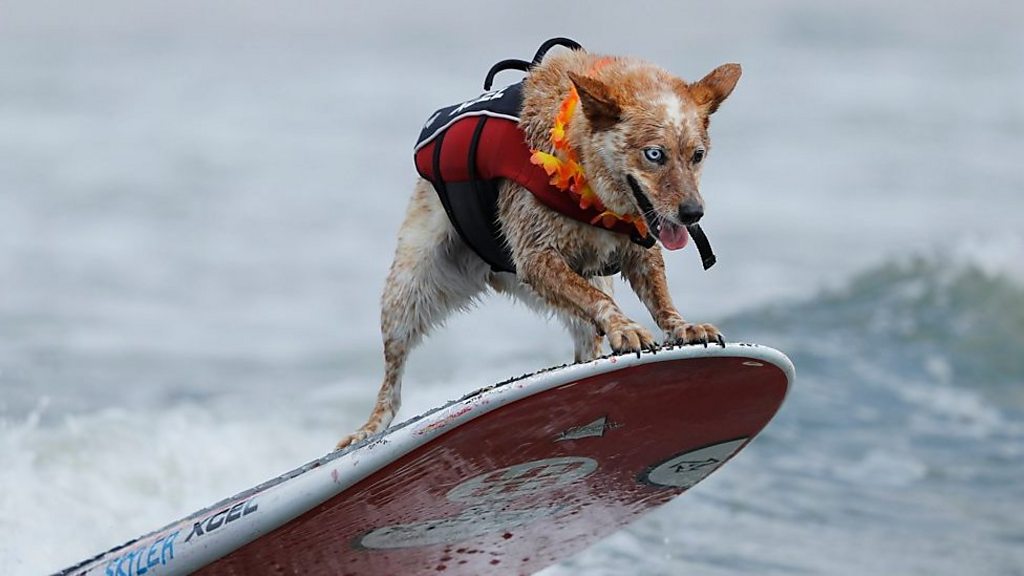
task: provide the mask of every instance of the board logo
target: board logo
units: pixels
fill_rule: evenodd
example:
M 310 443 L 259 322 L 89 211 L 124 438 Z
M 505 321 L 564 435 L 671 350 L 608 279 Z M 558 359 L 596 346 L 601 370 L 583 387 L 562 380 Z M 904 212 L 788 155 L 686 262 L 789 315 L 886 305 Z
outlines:
M 258 505 L 252 498 L 238 503 L 228 508 L 225 508 L 206 518 L 194 523 L 191 531 L 185 539 L 185 542 L 189 542 L 194 537 L 200 537 L 240 518 L 248 515 L 258 510 Z
M 640 475 L 639 482 L 661 487 L 670 487 L 688 489 L 706 477 L 723 464 L 747 442 L 749 438 L 739 438 L 693 450 L 674 456 L 649 468 Z
M 454 116 L 460 113 L 464 110 L 474 105 L 493 100 L 501 99 L 504 96 L 505 88 L 501 88 L 487 92 L 473 99 L 464 102 L 457 106 L 449 113 L 449 117 Z
M 109 559 L 106 564 L 104 572 L 105 576 L 141 576 L 160 566 L 166 565 L 174 559 L 174 543 L 179 534 L 179 530 L 169 534 L 163 535 L 151 542 L 135 548 L 122 555 Z
M 389 549 L 414 547 L 456 542 L 491 532 L 510 530 L 561 511 L 565 506 L 556 503 L 524 509 L 507 509 L 506 504 L 512 500 L 544 491 L 567 486 L 593 473 L 598 467 L 596 460 L 583 457 L 559 457 L 522 463 L 476 476 L 459 484 L 446 494 L 450 501 L 471 504 L 456 516 L 377 528 L 360 537 L 359 546 L 370 549 Z

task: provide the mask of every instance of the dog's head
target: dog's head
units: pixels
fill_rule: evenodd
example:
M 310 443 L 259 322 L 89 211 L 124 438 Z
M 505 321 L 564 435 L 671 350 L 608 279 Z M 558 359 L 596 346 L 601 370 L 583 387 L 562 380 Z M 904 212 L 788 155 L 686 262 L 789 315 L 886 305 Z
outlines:
M 708 135 L 709 117 L 731 93 L 742 72 L 739 64 L 723 64 L 697 82 L 689 84 L 653 66 L 632 64 L 602 75 L 601 79 L 569 72 L 569 77 L 576 89 L 586 122 L 573 127 L 571 139 L 579 154 L 588 178 L 606 206 L 621 213 L 642 213 L 654 234 L 667 249 L 681 249 L 689 239 L 685 227 L 699 221 L 704 213 L 704 203 L 699 188 L 701 171 L 710 146 Z

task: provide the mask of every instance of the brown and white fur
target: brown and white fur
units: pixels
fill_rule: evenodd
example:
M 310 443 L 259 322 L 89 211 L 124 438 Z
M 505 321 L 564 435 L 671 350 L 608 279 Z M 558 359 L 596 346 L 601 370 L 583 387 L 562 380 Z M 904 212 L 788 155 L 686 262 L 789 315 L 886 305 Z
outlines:
M 603 336 L 616 354 L 656 349 L 655 339 L 649 331 L 626 316 L 612 298 L 612 278 L 598 275 L 616 264 L 666 337 L 666 344 L 724 343 L 720 332 L 710 324 L 688 323 L 678 312 L 669 293 L 661 250 L 657 245 L 646 249 L 621 235 L 573 220 L 540 204 L 529 191 L 507 180 L 499 190 L 499 227 L 510 248 L 517 274 L 494 272 L 459 238 L 430 183 L 418 180 L 399 233 L 397 249 L 382 297 L 381 323 L 385 361 L 385 377 L 369 419 L 359 430 L 338 442 L 340 449 L 388 427 L 400 407 L 402 375 L 407 356 L 432 328 L 442 323 L 453 311 L 466 309 L 489 288 L 523 301 L 532 308 L 552 313 L 564 322 L 573 340 L 577 363 L 600 356 Z M 688 83 L 657 67 L 634 59 L 616 58 L 596 68 L 599 56 L 576 51 L 549 56 L 525 81 L 521 124 L 531 148 L 551 152 L 550 131 L 559 107 L 573 83 L 581 99 L 566 131 L 593 189 L 609 210 L 634 216 L 643 212 L 626 178 L 632 175 L 655 210 L 646 221 L 671 230 L 695 222 L 704 211 L 699 186 L 702 163 L 697 157 L 709 148 L 708 119 L 733 89 L 742 71 L 737 63 L 720 66 L 698 82 Z M 643 150 L 658 146 L 664 153 L 663 163 L 654 163 Z

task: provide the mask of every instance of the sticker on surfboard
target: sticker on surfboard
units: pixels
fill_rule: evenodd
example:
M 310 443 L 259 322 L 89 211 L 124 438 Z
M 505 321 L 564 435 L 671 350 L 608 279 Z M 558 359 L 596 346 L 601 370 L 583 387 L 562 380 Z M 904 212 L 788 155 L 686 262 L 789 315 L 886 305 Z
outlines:
M 590 458 L 560 457 L 521 463 L 477 476 L 458 485 L 447 493 L 448 500 L 470 504 L 457 515 L 405 525 L 391 526 L 372 530 L 361 538 L 360 543 L 364 548 L 400 548 L 460 541 L 489 532 L 514 529 L 559 511 L 559 505 L 544 505 L 533 508 L 509 510 L 504 507 L 506 502 L 576 481 L 594 472 L 598 466 L 596 461 Z
M 740 438 L 689 451 L 672 457 L 652 467 L 641 475 L 640 480 L 650 485 L 688 489 L 707 476 L 723 464 L 737 452 L 750 439 L 746 438 Z

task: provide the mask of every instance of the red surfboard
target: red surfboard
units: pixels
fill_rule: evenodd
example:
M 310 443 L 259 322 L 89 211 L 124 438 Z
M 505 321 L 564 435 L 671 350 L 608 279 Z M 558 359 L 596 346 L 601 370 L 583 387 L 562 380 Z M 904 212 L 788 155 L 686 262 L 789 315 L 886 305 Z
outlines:
M 793 377 L 793 365 L 779 351 L 759 346 L 735 344 L 723 348 L 683 347 L 635 356 L 615 356 L 541 372 L 487 388 L 388 430 L 360 444 L 332 454 L 65 571 L 69 574 L 124 576 L 192 573 L 212 575 L 274 574 L 375 575 L 438 573 L 455 575 L 530 574 L 574 554 L 683 493 L 734 456 L 762 430 L 779 409 Z

